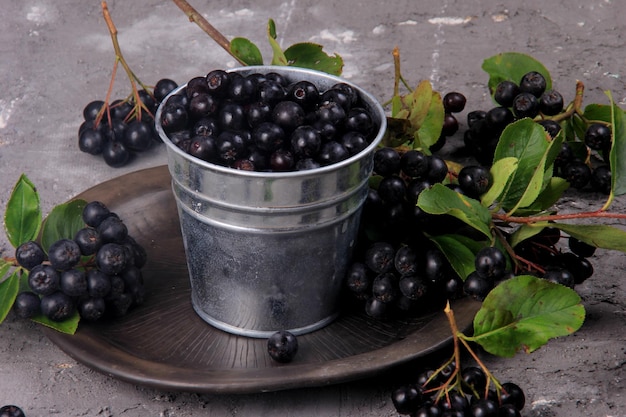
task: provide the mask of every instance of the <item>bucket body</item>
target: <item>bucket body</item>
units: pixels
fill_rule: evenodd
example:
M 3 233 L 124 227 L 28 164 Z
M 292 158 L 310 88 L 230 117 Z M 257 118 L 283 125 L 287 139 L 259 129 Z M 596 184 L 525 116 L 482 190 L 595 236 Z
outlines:
M 221 330 L 240 335 L 265 338 L 279 330 L 288 330 L 295 334 L 308 333 L 329 324 L 338 314 L 343 279 L 356 243 L 361 209 L 368 192 L 368 180 L 373 168 L 373 152 L 385 132 L 386 122 L 382 107 L 373 97 L 354 85 L 380 131 L 364 151 L 338 163 L 306 171 L 280 172 L 258 172 L 238 170 L 206 162 L 186 153 L 171 142 L 159 124 L 161 107 L 156 113 L 157 129 L 167 148 L 169 170 L 172 178 L 172 188 L 177 204 L 190 279 L 193 308 L 202 319 Z M 258 66 L 233 69 L 241 74 L 279 72 L 291 81 L 309 80 L 322 91 L 343 80 L 317 71 L 287 67 Z

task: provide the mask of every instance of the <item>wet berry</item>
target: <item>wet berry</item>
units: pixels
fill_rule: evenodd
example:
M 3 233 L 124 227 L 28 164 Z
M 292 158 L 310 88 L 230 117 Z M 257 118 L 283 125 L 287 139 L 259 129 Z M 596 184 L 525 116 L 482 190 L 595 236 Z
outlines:
M 558 268 L 553 267 L 546 269 L 543 278 L 549 281 L 566 286 L 572 288 L 574 287 L 575 283 L 574 275 L 568 270 L 563 268 Z
M 552 90 L 548 90 L 541 95 L 539 108 L 542 114 L 550 116 L 557 115 L 563 110 L 564 106 L 564 100 L 562 95 L 558 91 Z
M 469 409 L 469 417 L 498 417 L 498 405 L 495 401 L 487 399 L 480 399 L 472 404 Z
M 580 240 L 572 236 L 568 237 L 568 245 L 570 250 L 575 254 L 579 256 L 587 258 L 593 256 L 596 250 L 596 247 Z
M 31 290 L 37 294 L 42 295 L 47 295 L 53 293 L 59 289 L 60 276 L 56 269 L 49 265 L 45 264 L 40 264 L 31 269 L 28 276 L 28 283 Z
M 408 176 L 414 178 L 425 178 L 429 172 L 430 166 L 430 160 L 427 155 L 417 150 L 410 150 L 405 152 L 400 159 L 400 167 L 403 173 Z
M 23 291 L 17 295 L 13 305 L 13 309 L 17 316 L 21 318 L 29 318 L 33 317 L 37 315 L 41 312 L 40 307 L 40 296 L 31 291 Z
M 611 171 L 609 166 L 605 165 L 601 165 L 592 170 L 590 182 L 593 189 L 604 194 L 609 195 L 611 191 L 612 184 L 611 183 Z
M 475 261 L 476 272 L 483 277 L 493 281 L 502 276 L 506 268 L 506 259 L 502 251 L 494 247 L 484 247 L 476 254 Z
M 553 140 L 556 137 L 561 130 L 561 126 L 559 124 L 553 120 L 547 119 L 542 119 L 544 120 L 539 120 L 537 123 L 541 125 L 544 129 L 550 136 Z
M 394 259 L 394 266 L 397 272 L 401 275 L 407 275 L 416 273 L 418 270 L 418 256 L 416 251 L 413 247 L 408 245 L 404 245 L 399 248 L 396 252 Z
M 105 297 L 110 293 L 111 289 L 111 280 L 110 276 L 101 271 L 97 269 L 92 269 L 87 272 L 87 278 L 88 292 L 91 297 Z
M 399 414 L 410 414 L 416 411 L 422 403 L 422 396 L 420 391 L 414 384 L 408 384 L 399 387 L 394 390 L 391 397 L 394 407 Z
M 504 107 L 511 107 L 516 96 L 521 92 L 518 85 L 514 82 L 508 80 L 504 80 L 497 84 L 496 88 L 494 92 L 494 100 L 500 105 Z
M 491 290 L 493 287 L 493 282 L 476 272 L 474 272 L 469 274 L 464 283 L 463 288 L 464 293 L 469 296 L 479 301 L 483 300 Z
M 155 85 L 153 94 L 155 99 L 160 102 L 171 92 L 178 87 L 177 83 L 173 80 L 166 78 L 164 78 L 157 81 Z
M 62 321 L 70 317 L 75 311 L 75 306 L 73 301 L 70 296 L 67 295 L 60 291 L 56 291 L 51 294 L 43 296 L 41 300 L 41 310 L 42 314 L 51 320 L 56 321 Z
M 348 151 L 343 145 L 338 142 L 334 141 L 330 141 L 323 144 L 318 155 L 318 162 L 323 166 L 334 164 L 343 160 L 347 159 L 350 155 Z
M 34 241 L 28 241 L 16 247 L 15 255 L 17 262 L 23 267 L 29 270 L 38 265 L 42 263 L 45 259 L 45 253 L 43 249 L 40 244 Z
M 314 157 L 320 150 L 322 141 L 318 131 L 309 125 L 303 125 L 296 128 L 290 136 L 291 148 L 295 156 L 302 159 Z
M 389 147 L 383 147 L 375 151 L 374 156 L 374 172 L 379 175 L 383 176 L 387 176 L 399 173 L 401 165 L 401 157 L 399 153 L 393 148 Z
M 96 254 L 96 264 L 101 271 L 105 274 L 114 275 L 121 273 L 125 269 L 128 264 L 127 259 L 128 256 L 124 246 L 116 243 L 105 243 Z
M 282 101 L 275 106 L 272 112 L 272 121 L 277 124 L 287 132 L 291 132 L 297 127 L 303 124 L 305 114 L 303 108 L 297 103 L 290 101 Z
M 514 99 L 512 107 L 513 114 L 519 119 L 527 117 L 533 119 L 539 112 L 539 101 L 534 95 L 530 93 L 526 93 L 522 92 Z
M 122 220 L 118 217 L 114 216 L 109 216 L 101 221 L 96 229 L 100 237 L 102 244 L 106 243 L 115 242 L 119 243 L 124 241 L 128 235 L 128 230 L 126 226 Z
M 390 271 L 394 267 L 395 253 L 395 249 L 391 244 L 384 242 L 376 242 L 368 248 L 365 254 L 365 263 L 373 272 L 378 274 Z
M 406 193 L 406 185 L 403 179 L 397 176 L 394 175 L 383 178 L 379 184 L 378 188 L 378 192 L 380 196 L 385 203 L 392 204 L 398 203 L 403 201 Z
M 520 90 L 522 92 L 527 92 L 533 95 L 538 98 L 543 94 L 546 89 L 547 83 L 545 78 L 540 72 L 532 71 L 525 74 L 522 78 L 519 84 Z
M 25 417 L 25 414 L 21 408 L 17 406 L 13 405 L 7 405 L 0 407 L 0 417 Z
M 319 105 L 320 97 L 319 92 L 316 86 L 312 83 L 308 81 L 299 81 L 290 86 L 287 96 L 290 100 L 296 102 L 305 110 L 312 110 L 318 103 Z
M 431 155 L 429 159 L 429 170 L 427 176 L 427 180 L 434 184 L 441 182 L 445 179 L 448 173 L 448 167 L 444 159 L 437 155 Z
M 276 361 L 282 363 L 289 363 L 294 359 L 298 351 L 298 341 L 296 336 L 287 331 L 278 331 L 270 336 L 267 343 L 268 352 L 271 358 Z
M 591 178 L 591 170 L 588 165 L 583 162 L 578 160 L 574 160 L 565 165 L 562 171 L 563 177 L 569 182 L 571 187 L 578 189 L 582 189 L 590 182 Z
M 409 299 L 413 300 L 417 300 L 422 298 L 428 291 L 428 287 L 427 283 L 425 279 L 419 276 L 415 275 L 404 275 L 398 283 L 399 288 L 402 294 Z
M 87 256 L 95 254 L 102 244 L 102 240 L 100 234 L 96 229 L 90 227 L 86 227 L 79 230 L 74 236 L 74 240 L 77 244 L 83 256 Z
M 492 176 L 488 168 L 478 165 L 467 165 L 460 170 L 457 178 L 459 185 L 465 194 L 473 198 L 478 198 L 488 191 L 493 181 Z
M 463 111 L 465 107 L 466 103 L 466 97 L 462 94 L 458 92 L 450 92 L 445 94 L 442 100 L 445 111 L 449 113 L 458 113 Z
M 386 272 L 379 275 L 375 277 L 372 283 L 372 295 L 377 299 L 385 303 L 389 303 L 395 300 L 398 296 L 398 290 L 397 279 L 395 275 L 390 272 Z
M 78 310 L 81 317 L 89 321 L 95 321 L 100 319 L 104 314 L 106 310 L 106 304 L 104 298 L 83 298 L 78 303 Z
M 510 382 L 502 383 L 501 402 L 503 404 L 512 404 L 519 410 L 523 410 L 526 401 L 524 392 L 517 384 Z
M 610 146 L 611 142 L 611 135 L 612 135 L 610 127 L 600 123 L 591 123 L 585 132 L 584 139 L 585 144 L 590 148 L 594 150 L 602 150 Z
M 349 268 L 346 275 L 346 285 L 352 292 L 357 293 L 363 293 L 367 291 L 370 287 L 372 279 L 371 279 L 366 265 L 360 262 L 354 262 Z
M 444 121 L 441 134 L 442 136 L 446 137 L 454 135 L 459 129 L 459 125 L 458 121 L 455 116 L 449 113 L 445 113 L 444 117 Z

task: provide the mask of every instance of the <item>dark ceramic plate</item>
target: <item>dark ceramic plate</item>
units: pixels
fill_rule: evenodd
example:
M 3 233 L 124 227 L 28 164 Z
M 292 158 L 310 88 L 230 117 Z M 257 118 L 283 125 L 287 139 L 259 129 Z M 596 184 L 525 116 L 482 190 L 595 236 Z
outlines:
M 170 188 L 170 177 L 166 166 L 131 173 L 100 184 L 76 196 L 88 201 L 100 200 L 119 215 L 129 227 L 130 234 L 148 251 L 148 262 L 143 270 L 147 291 L 145 303 L 120 319 L 98 323 L 82 322 L 74 335 L 67 335 L 46 328 L 46 335 L 65 352 L 78 361 L 100 372 L 132 383 L 164 389 L 205 393 L 249 393 L 326 385 L 364 378 L 431 353 L 450 342 L 450 328 L 442 312 L 410 320 L 383 322 L 369 319 L 365 314 L 345 313 L 325 328 L 299 337 L 300 350 L 293 363 L 283 365 L 273 362 L 266 353 L 266 340 L 232 335 L 213 328 L 197 316 L 191 305 L 188 278 L 176 207 Z M 469 327 L 479 306 L 477 302 L 465 299 L 453 304 L 459 328 Z

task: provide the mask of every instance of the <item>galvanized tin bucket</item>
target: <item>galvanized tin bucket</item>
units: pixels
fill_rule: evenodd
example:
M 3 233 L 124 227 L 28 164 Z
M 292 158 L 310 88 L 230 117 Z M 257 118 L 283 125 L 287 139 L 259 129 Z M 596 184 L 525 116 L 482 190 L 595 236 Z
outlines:
M 386 119 L 381 105 L 369 94 L 354 85 L 379 127 L 378 135 L 364 151 L 337 164 L 306 171 L 282 172 L 255 172 L 238 170 L 205 162 L 186 153 L 171 142 L 157 121 L 156 129 L 166 145 L 173 190 L 177 203 L 190 278 L 193 308 L 202 319 L 219 329 L 239 335 L 264 338 L 279 330 L 288 330 L 295 334 L 307 333 L 328 325 L 339 313 L 338 301 L 345 273 L 357 237 L 361 208 L 367 194 L 369 177 L 373 166 L 373 151 L 382 138 L 386 127 Z M 316 84 L 321 91 L 346 80 L 315 71 L 290 67 L 257 66 L 234 69 L 241 74 L 279 72 L 292 81 L 307 80 Z M 160 120 L 161 107 L 154 120 Z

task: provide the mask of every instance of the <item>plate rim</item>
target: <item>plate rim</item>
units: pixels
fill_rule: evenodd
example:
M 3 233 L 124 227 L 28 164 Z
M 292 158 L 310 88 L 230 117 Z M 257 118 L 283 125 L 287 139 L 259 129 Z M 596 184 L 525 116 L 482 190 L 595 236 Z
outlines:
M 147 359 L 133 355 L 114 345 L 98 332 L 98 327 L 82 321 L 74 335 L 65 334 L 43 326 L 44 334 L 63 351 L 78 362 L 108 376 L 139 385 L 168 390 L 202 393 L 220 393 L 241 394 L 278 391 L 297 388 L 310 388 L 347 382 L 366 378 L 399 365 L 418 359 L 441 349 L 453 342 L 447 316 L 441 311 L 432 313 L 432 318 L 425 326 L 386 346 L 350 356 L 322 362 L 304 363 L 293 362 L 268 368 L 226 368 L 193 369 Z M 170 178 L 167 164 L 126 173 L 98 184 L 78 194 L 72 200 L 84 198 L 103 188 L 125 181 L 145 179 L 152 185 L 163 183 L 164 177 Z M 451 302 L 460 329 L 467 329 L 481 303 L 466 297 Z M 411 347 L 419 344 L 419 333 L 424 329 L 433 330 L 438 337 L 436 342 L 426 348 L 412 350 Z M 106 348 L 108 355 L 98 355 L 102 348 Z M 121 199 L 123 189 L 115 197 Z M 169 188 L 170 181 L 165 181 Z

